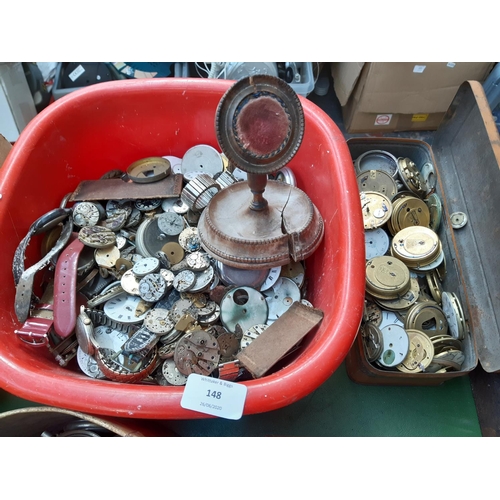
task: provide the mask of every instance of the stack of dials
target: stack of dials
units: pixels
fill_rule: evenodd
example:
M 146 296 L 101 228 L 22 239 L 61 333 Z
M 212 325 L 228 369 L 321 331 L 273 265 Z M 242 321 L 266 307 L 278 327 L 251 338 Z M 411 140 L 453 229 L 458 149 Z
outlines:
M 420 169 L 408 158 L 396 158 L 390 152 L 377 150 L 364 153 L 355 162 L 365 230 L 366 268 L 366 305 L 361 331 L 366 359 L 378 368 L 409 373 L 441 373 L 460 370 L 465 359 L 462 342 L 467 332 L 467 324 L 458 296 L 450 291 L 443 291 L 442 284 L 446 274 L 446 262 L 442 244 L 438 235 L 442 214 L 441 200 L 434 190 L 435 173 L 432 164 L 426 163 Z
M 201 213 L 215 193 L 245 178 L 246 173 L 230 168 L 226 158 L 211 146 L 199 145 L 188 150 L 182 158 L 170 156 L 139 160 L 121 171 L 106 173 L 102 179 L 121 178 L 126 180 L 120 188 L 134 187 L 131 183 L 150 185 L 174 175 L 181 188 L 175 196 L 141 199 L 80 199 L 70 209 L 65 223 L 73 224 L 73 234 L 69 241 L 84 244 L 78 258 L 76 282 L 77 305 L 82 305 L 73 329 L 66 329 L 62 337 L 50 322 L 55 319 L 53 275 L 59 269 L 57 257 L 53 259 L 51 272 L 47 273 L 43 298 L 32 301 L 30 315 L 23 328 L 16 331 L 20 339 L 37 347 L 46 346 L 61 366 L 76 367 L 90 377 L 128 383 L 144 383 L 166 385 L 184 385 L 191 372 L 231 380 L 240 380 L 250 376 L 236 361 L 236 356 L 297 301 L 312 307 L 306 299 L 305 268 L 301 261 L 268 269 L 250 270 L 234 268 L 212 258 L 202 249 L 196 225 Z M 62 232 L 60 223 L 45 235 L 42 253 L 47 254 Z M 43 317 L 48 331 L 32 343 L 31 326 Z M 295 181 L 292 169 L 285 168 L 277 172 L 276 179 L 293 185 Z

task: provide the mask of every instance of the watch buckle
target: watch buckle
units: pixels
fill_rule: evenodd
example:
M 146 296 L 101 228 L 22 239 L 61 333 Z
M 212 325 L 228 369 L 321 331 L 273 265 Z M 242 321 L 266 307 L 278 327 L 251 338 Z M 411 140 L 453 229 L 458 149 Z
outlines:
M 77 355 L 78 342 L 75 334 L 63 339 L 57 335 L 53 330 L 49 334 L 49 342 L 46 344 L 48 349 L 60 366 L 64 367 Z
M 14 330 L 14 332 L 23 343 L 36 347 L 48 345 L 49 341 L 49 333 L 53 325 L 53 320 L 51 319 L 40 317 L 29 317 L 24 323 L 22 327 L 19 329 Z

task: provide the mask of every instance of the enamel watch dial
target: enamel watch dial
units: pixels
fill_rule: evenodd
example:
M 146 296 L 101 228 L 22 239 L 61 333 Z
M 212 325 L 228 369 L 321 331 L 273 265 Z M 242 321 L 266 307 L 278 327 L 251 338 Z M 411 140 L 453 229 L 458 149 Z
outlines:
M 104 313 L 111 319 L 121 323 L 130 324 L 139 323 L 143 321 L 149 309 L 149 307 L 140 297 L 131 295 L 125 293 L 115 298 L 110 300 L 104 304 Z
M 374 257 L 381 256 L 385 255 L 389 249 L 390 241 L 388 234 L 381 228 L 369 230 L 365 230 L 365 251 L 367 260 L 373 259 Z

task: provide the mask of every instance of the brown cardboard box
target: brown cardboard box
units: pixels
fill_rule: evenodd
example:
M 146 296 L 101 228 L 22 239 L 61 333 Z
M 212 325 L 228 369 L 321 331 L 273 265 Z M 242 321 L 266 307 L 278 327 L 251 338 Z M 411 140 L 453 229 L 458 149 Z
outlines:
M 467 80 L 484 81 L 495 63 L 472 63 L 460 62 L 456 63 L 424 62 L 422 63 L 332 63 L 331 69 L 335 90 L 341 105 L 346 129 L 348 133 L 420 130 L 433 130 L 437 128 L 461 84 Z

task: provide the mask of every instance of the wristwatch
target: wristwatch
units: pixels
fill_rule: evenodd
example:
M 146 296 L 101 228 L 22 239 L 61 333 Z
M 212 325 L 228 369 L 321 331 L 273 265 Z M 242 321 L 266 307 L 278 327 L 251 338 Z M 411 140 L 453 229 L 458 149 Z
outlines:
M 97 350 L 96 357 L 97 364 L 102 373 L 109 379 L 117 382 L 126 383 L 135 383 L 141 381 L 153 372 L 157 365 L 156 363 L 158 355 L 157 347 L 155 345 L 144 358 L 137 362 L 119 353 L 115 353 L 112 349 L 100 348 Z

